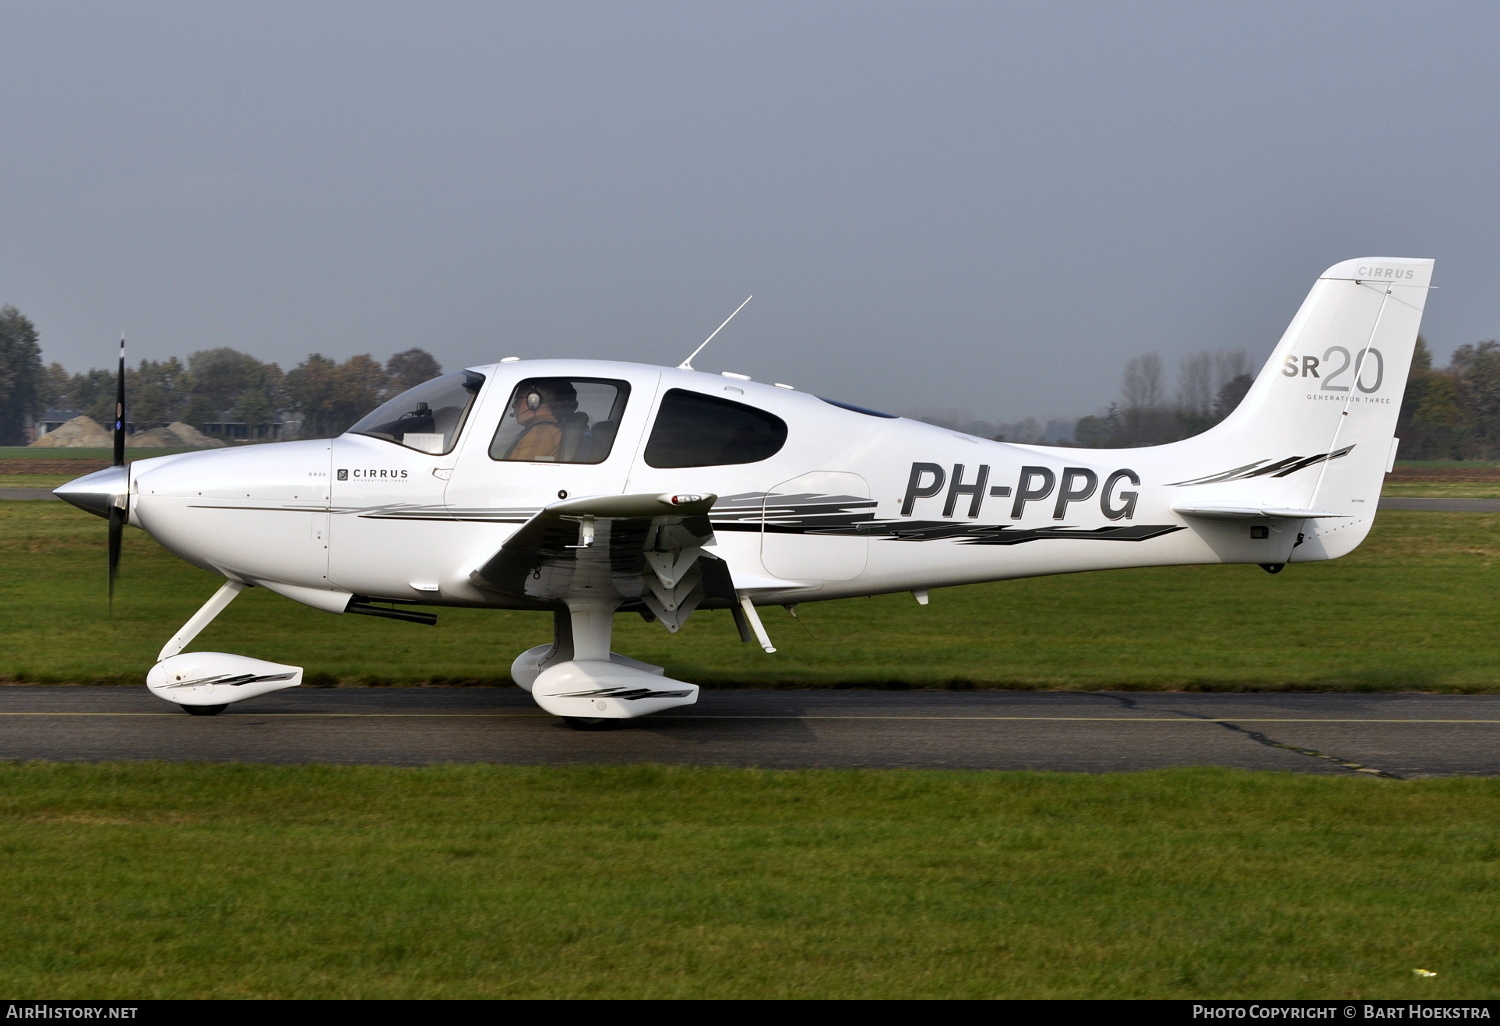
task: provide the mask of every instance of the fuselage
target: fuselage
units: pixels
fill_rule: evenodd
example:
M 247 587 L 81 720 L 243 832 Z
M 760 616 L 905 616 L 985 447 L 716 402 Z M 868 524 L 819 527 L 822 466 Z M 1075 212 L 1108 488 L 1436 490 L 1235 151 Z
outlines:
M 757 602 L 799 602 L 1037 575 L 1147 565 L 1216 562 L 1281 563 L 1290 557 L 1297 533 L 1281 523 L 1253 532 L 1244 523 L 1208 524 L 1172 512 L 1187 473 L 1177 446 L 1116 450 L 1038 447 L 997 442 L 898 417 L 841 406 L 800 391 L 699 372 L 603 361 L 540 360 L 472 367 L 482 380 L 448 441 L 407 443 L 364 434 L 200 452 L 136 461 L 130 473 L 130 520 L 187 561 L 333 610 L 351 594 L 406 603 L 477 606 L 511 605 L 475 584 L 471 577 L 519 527 L 550 503 L 596 495 L 688 492 L 713 495 L 714 553 L 759 589 Z M 614 391 L 610 420 L 594 416 L 591 461 L 569 458 L 507 459 L 500 445 L 515 432 L 518 384 L 562 380 Z M 681 404 L 753 420 L 728 424 L 726 441 L 698 452 L 692 421 L 665 423 Z M 738 462 L 700 464 L 719 450 Z M 771 426 L 756 443 L 755 412 Z M 411 433 L 405 438 L 436 439 L 441 434 Z M 752 439 L 736 448 L 734 431 Z

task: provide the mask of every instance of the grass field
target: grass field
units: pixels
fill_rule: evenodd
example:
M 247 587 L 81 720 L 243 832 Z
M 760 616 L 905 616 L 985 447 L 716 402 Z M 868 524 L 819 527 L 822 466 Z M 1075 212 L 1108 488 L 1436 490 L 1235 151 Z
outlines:
M 1437 497 L 1500 498 L 1500 466 L 1491 461 L 1412 461 L 1397 463 L 1394 472 L 1386 477 L 1382 495 L 1394 497 Z
M 1437 482 L 1389 481 L 1383 486 L 1382 497 L 1439 497 L 1462 498 L 1500 498 L 1500 483 L 1488 482 Z
M 0 447 L 0 461 L 19 460 L 33 460 L 50 461 L 62 459 L 81 461 L 112 461 L 114 450 L 110 447 L 79 448 L 15 447 Z M 131 448 L 126 449 L 127 460 L 131 460 L 196 450 L 184 447 L 143 449 Z
M 1402 781 L 1195 769 L 1112 775 L 903 771 L 776 771 L 652 767 L 59 765 L 0 763 L 0 992 L 21 998 L 354 997 L 701 997 L 1474 998 L 1500 994 L 1500 779 Z M 698 614 L 676 638 L 632 616 L 619 617 L 616 648 L 708 686 L 997 687 L 1500 691 L 1500 515 L 1382 512 L 1368 542 L 1349 558 L 1268 575 L 1253 567 L 1172 568 L 1057 577 L 937 591 L 926 609 L 904 595 L 801 606 L 801 623 L 767 610 L 776 656 L 739 643 L 726 613 Z M 140 683 L 159 646 L 218 584 L 130 530 L 114 616 L 105 612 L 103 522 L 59 503 L 3 502 L 0 513 L 0 681 Z M 510 658 L 551 635 L 545 614 L 443 610 L 438 628 L 316 613 L 256 588 L 239 599 L 195 644 L 306 665 L 311 683 L 505 683 Z
M 617 617 L 616 650 L 666 666 L 670 674 L 709 686 L 924 687 L 1241 690 L 1246 689 L 1500 691 L 1500 603 L 1496 603 L 1500 515 L 1387 511 L 1361 549 L 1339 561 L 1290 567 L 1273 577 L 1252 566 L 1181 567 L 1053 577 L 936 591 L 925 609 L 905 594 L 801 606 L 796 621 L 777 608 L 765 611 L 777 654 L 739 643 L 726 611 L 699 613 L 677 637 L 630 614 Z M 61 503 L 5 502 L 0 511 L 0 681 L 140 683 L 160 647 L 215 588 L 218 580 L 173 558 L 141 531 L 127 530 L 123 569 L 113 616 L 105 610 L 104 523 Z M 359 616 L 323 615 L 256 588 L 240 598 L 194 645 L 304 665 L 311 684 L 506 683 L 511 658 L 551 637 L 547 614 L 445 609 L 435 629 Z
M 0 765 L 0 823 L 7 884 L 0 892 L 0 991 L 18 998 L 325 997 L 1315 997 L 1336 999 L 1494 996 L 1499 990 L 1500 780 L 1456 779 L 1406 782 L 1196 770 L 1106 776 L 900 771 L 780 771 L 614 767 L 548 769 L 477 766 L 425 768 L 134 765 Z
M 15 488 L 42 488 L 53 489 L 79 475 L 39 474 L 0 474 L 0 487 Z

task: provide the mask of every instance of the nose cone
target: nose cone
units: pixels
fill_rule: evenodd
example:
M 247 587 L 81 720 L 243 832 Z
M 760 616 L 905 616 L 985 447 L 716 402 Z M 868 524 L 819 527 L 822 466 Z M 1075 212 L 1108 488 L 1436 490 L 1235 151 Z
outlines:
M 111 507 L 125 509 L 128 502 L 129 472 L 127 467 L 111 467 L 78 478 L 54 489 L 53 494 L 79 508 L 107 519 Z

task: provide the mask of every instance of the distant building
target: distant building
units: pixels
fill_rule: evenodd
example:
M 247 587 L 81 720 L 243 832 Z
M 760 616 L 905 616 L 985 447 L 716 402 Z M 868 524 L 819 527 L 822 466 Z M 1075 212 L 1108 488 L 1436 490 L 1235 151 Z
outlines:
M 82 415 L 83 411 L 77 410 L 49 409 L 44 411 L 30 433 L 32 441 L 44 434 L 54 430 L 73 418 Z
M 230 442 L 263 442 L 284 440 L 293 436 L 300 422 L 291 422 L 282 414 L 278 414 L 276 419 L 270 423 L 251 426 L 243 422 L 230 419 L 229 414 L 221 414 L 221 419 L 194 425 L 206 435 Z
M 27 428 L 28 444 L 45 434 L 50 433 L 69 421 L 84 414 L 82 410 L 52 408 L 44 411 L 31 428 Z M 127 434 L 132 433 L 138 428 L 134 422 L 127 421 L 126 426 Z M 106 429 L 112 425 L 105 424 Z

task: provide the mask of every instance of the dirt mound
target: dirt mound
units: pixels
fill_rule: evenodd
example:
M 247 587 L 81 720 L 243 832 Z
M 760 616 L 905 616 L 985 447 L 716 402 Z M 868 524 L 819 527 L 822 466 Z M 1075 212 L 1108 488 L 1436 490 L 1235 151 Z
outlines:
M 134 433 L 126 438 L 126 448 L 212 448 L 225 447 L 227 443 L 206 435 L 186 422 L 177 421 L 166 426 Z M 30 447 L 53 448 L 111 448 L 113 444 L 112 432 L 87 416 L 78 416 L 33 442 Z
M 167 426 L 136 433 L 126 438 L 126 448 L 210 448 L 225 447 L 227 443 L 210 437 L 188 424 L 178 421 Z
M 66 422 L 54 430 L 45 434 L 32 443 L 30 447 L 53 448 L 107 448 L 113 445 L 112 433 L 87 416 L 78 416 Z

